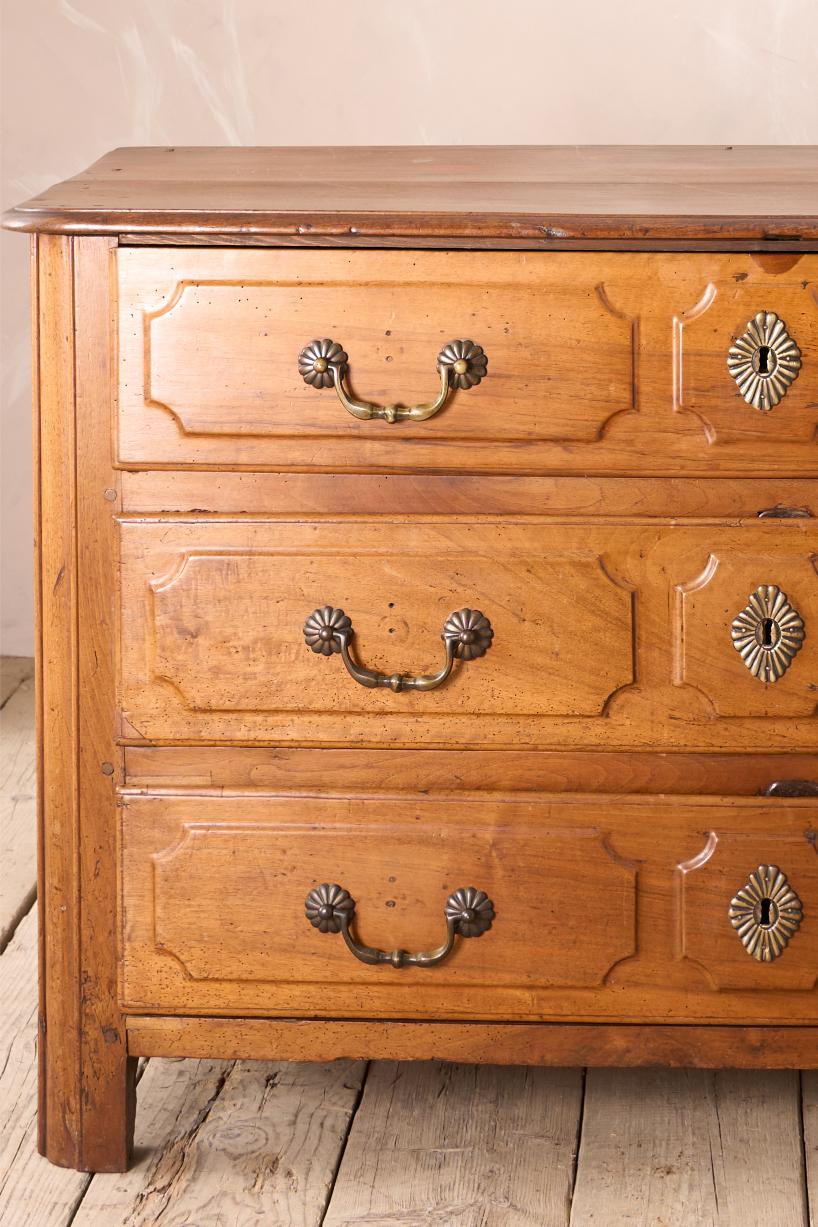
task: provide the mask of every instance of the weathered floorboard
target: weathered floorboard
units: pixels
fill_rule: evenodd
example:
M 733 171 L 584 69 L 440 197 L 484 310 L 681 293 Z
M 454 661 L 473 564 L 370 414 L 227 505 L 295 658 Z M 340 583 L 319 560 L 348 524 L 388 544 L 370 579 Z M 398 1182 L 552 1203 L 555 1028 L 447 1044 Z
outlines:
M 365 1071 L 364 1062 L 295 1065 L 151 1060 L 141 1082 L 138 1097 L 135 1164 L 127 1174 L 96 1175 L 74 1221 L 74 1226 L 146 1227 L 166 1223 L 213 1227 L 254 1222 L 291 1227 L 319 1227 Z
M 818 1071 L 802 1071 L 800 1076 L 802 1101 L 803 1145 L 806 1170 L 805 1174 L 810 1227 L 818 1227 Z
M 582 1103 L 582 1071 L 461 1065 L 436 1062 L 402 1064 L 387 1062 L 372 1065 L 359 1111 L 354 1120 L 325 1221 L 325 1227 L 341 1227 L 361 1223 L 409 1227 L 561 1227 L 568 1224 L 573 1163 Z
M 575 1227 L 725 1227 L 805 1227 L 807 1219 L 799 1121 L 798 1077 L 785 1071 L 595 1070 L 588 1072 L 583 1130 L 570 1224 Z
M 102 1174 L 95 1176 L 75 1220 L 75 1224 L 89 1223 L 132 1224 L 161 1221 L 178 1202 L 179 1186 L 178 1176 L 201 1128 L 232 1067 L 230 1062 L 176 1060 L 149 1062 L 142 1079 L 138 1099 L 134 1162 L 129 1171 L 121 1174 Z
M 777 1222 L 793 1227 L 808 1227 L 802 1140 L 799 1074 L 795 1071 L 723 1070 L 710 1075 L 714 1084 L 721 1161 L 713 1158 L 720 1227 L 768 1227 Z
M 36 780 L 35 743 L 33 733 L 34 709 L 34 693 L 32 680 L 23 680 L 8 699 L 0 712 L 0 866 L 0 951 L 5 946 L 19 920 L 31 908 L 36 891 Z
M 21 683 L 32 678 L 34 674 L 34 663 L 32 658 L 17 656 L 2 656 L 0 660 L 0 707 L 4 705 Z
M 90 1176 L 52 1165 L 37 1153 L 37 1068 L 35 1051 L 38 1008 L 36 978 L 37 946 L 36 912 L 33 908 L 19 925 L 13 938 L 0 958 L 0 1126 L 0 1222 L 5 1227 L 61 1227 L 69 1222 L 90 1180 Z

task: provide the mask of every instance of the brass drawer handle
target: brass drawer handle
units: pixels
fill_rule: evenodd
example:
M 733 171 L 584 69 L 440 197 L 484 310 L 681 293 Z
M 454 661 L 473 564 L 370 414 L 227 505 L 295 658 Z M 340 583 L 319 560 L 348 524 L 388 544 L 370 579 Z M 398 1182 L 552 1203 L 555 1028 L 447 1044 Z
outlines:
M 327 657 L 339 652 L 348 672 L 356 682 L 368 688 L 388 688 L 395 692 L 409 689 L 430 690 L 439 687 L 450 676 L 456 657 L 465 661 L 482 657 L 491 645 L 494 633 L 488 618 L 479 610 L 463 609 L 451 614 L 445 622 L 441 636 L 445 647 L 445 662 L 437 674 L 414 676 L 396 673 L 389 675 L 364 668 L 353 659 L 349 651 L 354 632 L 350 619 L 342 609 L 327 606 L 314 610 L 304 624 L 304 639 L 313 652 Z
M 345 889 L 337 884 L 324 883 L 310 891 L 305 900 L 305 914 L 311 925 L 323 933 L 341 933 L 347 946 L 354 956 L 363 963 L 373 965 L 387 963 L 396 968 L 407 966 L 429 967 L 441 963 L 452 951 L 456 936 L 467 938 L 480 936 L 490 928 L 495 917 L 493 903 L 484 892 L 473 887 L 459 888 L 448 897 L 444 911 L 447 929 L 446 941 L 433 951 L 413 953 L 398 949 L 389 951 L 361 945 L 349 930 L 355 915 L 355 901 Z
M 327 338 L 314 340 L 304 347 L 299 355 L 298 369 L 305 382 L 318 389 L 334 386 L 339 399 L 346 410 L 358 419 L 367 420 L 378 418 L 391 423 L 404 420 L 424 421 L 435 415 L 444 405 L 451 391 L 470 388 L 479 384 L 487 372 L 487 358 L 482 347 L 466 339 L 454 340 L 445 345 L 438 355 L 437 366 L 440 378 L 440 390 L 436 399 L 428 403 L 409 407 L 395 405 L 381 406 L 355 399 L 345 387 L 343 382 L 348 368 L 348 356 L 341 345 Z

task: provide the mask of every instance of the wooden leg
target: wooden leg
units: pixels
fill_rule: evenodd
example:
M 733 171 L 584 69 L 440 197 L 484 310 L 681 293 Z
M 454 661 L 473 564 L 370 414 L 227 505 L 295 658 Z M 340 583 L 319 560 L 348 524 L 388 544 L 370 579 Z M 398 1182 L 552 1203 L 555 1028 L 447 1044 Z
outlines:
M 117 1171 L 127 1167 L 133 1128 L 134 1066 L 128 1055 L 117 990 L 116 787 L 123 775 L 116 737 L 115 666 L 117 545 L 114 519 L 119 488 L 111 457 L 112 241 L 103 238 L 73 239 L 43 234 L 35 240 L 34 273 L 36 331 L 35 444 L 38 569 L 37 695 L 39 762 L 40 1051 L 40 1149 L 52 1162 L 82 1170 Z
M 38 1146 L 40 1153 L 56 1165 L 96 1173 L 126 1171 L 131 1162 L 136 1099 L 136 1058 L 123 1056 L 116 1062 L 107 1060 L 104 1080 L 99 1075 L 87 1053 L 78 1068 L 76 1080 L 67 1081 L 65 1077 L 66 1059 L 76 1055 L 63 1049 L 51 1060 L 41 1027 L 40 1054 L 40 1092 Z

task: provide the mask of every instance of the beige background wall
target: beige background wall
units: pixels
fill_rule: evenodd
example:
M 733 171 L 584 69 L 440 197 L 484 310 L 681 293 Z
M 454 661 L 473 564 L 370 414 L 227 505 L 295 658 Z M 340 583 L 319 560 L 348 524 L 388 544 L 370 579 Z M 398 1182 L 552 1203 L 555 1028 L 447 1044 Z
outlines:
M 3 142 L 2 193 L 4 208 L 79 170 L 111 147 L 124 144 L 503 143 L 643 142 L 648 143 L 818 143 L 818 3 L 814 0 L 530 0 L 319 0 L 301 4 L 272 0 L 3 0 Z M 27 243 L 21 236 L 2 235 L 3 272 L 2 433 L 2 651 L 27 654 L 32 648 L 31 619 Z

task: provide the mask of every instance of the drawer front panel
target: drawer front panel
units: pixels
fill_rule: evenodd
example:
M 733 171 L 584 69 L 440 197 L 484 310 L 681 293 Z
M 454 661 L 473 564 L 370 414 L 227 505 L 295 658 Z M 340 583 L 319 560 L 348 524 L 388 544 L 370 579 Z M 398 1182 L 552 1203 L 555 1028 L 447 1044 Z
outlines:
M 817 556 L 808 549 L 794 552 L 787 549 L 785 540 L 780 538 L 775 551 L 747 549 L 735 552 L 715 546 L 702 573 L 691 582 L 676 585 L 677 613 L 675 639 L 678 649 L 678 683 L 697 689 L 719 717 L 734 717 L 809 718 L 815 713 L 818 690 L 818 645 L 813 638 L 818 628 L 813 612 L 818 594 Z M 723 624 L 737 620 L 742 624 L 735 630 L 737 644 L 746 654 L 744 667 L 741 653 L 724 651 Z M 758 655 L 752 649 L 766 642 L 769 650 Z M 770 680 L 777 670 L 784 670 L 775 682 Z
M 818 860 L 815 853 L 816 803 L 684 798 L 541 797 L 526 800 L 381 797 L 139 796 L 123 796 L 123 993 L 126 1009 L 209 1013 L 254 1012 L 347 1015 L 570 1017 L 708 1018 L 735 1011 L 741 1019 L 811 1016 L 818 950 Z M 796 903 L 779 957 L 765 963 L 749 954 L 730 916 L 731 903 L 761 864 L 778 866 Z M 450 953 L 429 967 L 363 962 L 318 906 L 329 898 L 354 911 L 348 930 L 356 948 L 384 953 L 433 951 L 445 942 L 447 899 L 468 886 L 483 892 L 491 903 L 490 926 L 467 937 L 455 932 Z M 309 894 L 331 883 L 347 893 L 319 892 L 305 911 Z
M 127 740 L 160 741 L 199 739 L 335 745 L 586 746 L 743 750 L 814 748 L 818 641 L 818 584 L 815 529 L 807 521 L 754 526 L 579 524 L 388 520 L 298 523 L 223 520 L 122 522 L 122 728 Z M 354 632 L 349 657 L 385 678 L 435 675 L 447 658 L 441 635 L 453 612 L 478 609 L 491 622 L 493 637 L 480 658 L 455 660 L 449 678 L 433 690 L 370 688 L 351 675 L 338 653 L 326 656 L 305 643 L 305 620 L 324 609 L 344 610 Z M 761 587 L 785 594 L 804 629 L 784 674 L 774 683 L 752 674 L 733 642 L 733 623 Z M 309 642 L 316 649 L 324 630 L 320 614 Z M 780 633 L 773 624 L 756 628 L 760 636 Z
M 336 470 L 433 470 L 593 472 L 761 471 L 776 457 L 793 471 L 814 472 L 818 354 L 818 257 L 674 254 L 262 251 L 122 248 L 118 254 L 120 307 L 119 459 L 125 466 L 215 465 Z M 383 406 L 428 404 L 439 392 L 438 354 L 453 339 L 469 338 L 486 352 L 489 366 L 479 386 L 453 390 L 442 410 L 424 421 L 359 420 L 342 406 L 332 386 L 317 390 L 299 373 L 299 354 L 310 341 L 329 337 L 348 355 L 345 382 L 351 396 Z M 728 370 L 728 353 L 759 312 L 780 318 L 796 348 L 777 359 L 770 344 L 761 358 L 747 349 L 748 363 L 792 374 L 792 353 L 800 353 L 801 368 L 779 405 L 756 408 L 745 400 L 747 372 Z

